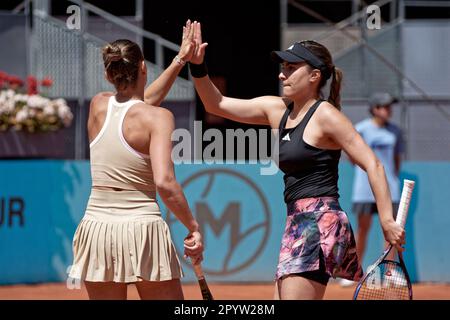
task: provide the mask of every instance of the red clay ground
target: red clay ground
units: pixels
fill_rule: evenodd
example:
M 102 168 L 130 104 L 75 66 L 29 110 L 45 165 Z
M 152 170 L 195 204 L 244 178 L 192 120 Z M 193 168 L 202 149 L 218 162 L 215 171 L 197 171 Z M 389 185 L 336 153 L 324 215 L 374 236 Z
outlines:
M 65 283 L 46 283 L 48 284 L 26 285 L 0 286 L 0 300 L 9 299 L 13 299 L 62 300 L 87 299 L 88 297 L 84 287 L 77 290 L 68 290 Z M 273 284 L 210 284 L 210 288 L 216 300 L 271 300 L 273 296 Z M 413 285 L 414 300 L 450 300 L 450 284 L 428 284 L 423 283 Z M 354 287 L 341 288 L 338 283 L 330 283 L 325 294 L 325 299 L 340 300 L 350 300 L 354 291 Z M 201 299 L 200 291 L 197 284 L 185 284 L 183 287 L 184 294 L 186 299 L 191 300 Z M 129 285 L 128 294 L 129 299 L 140 299 L 134 285 Z

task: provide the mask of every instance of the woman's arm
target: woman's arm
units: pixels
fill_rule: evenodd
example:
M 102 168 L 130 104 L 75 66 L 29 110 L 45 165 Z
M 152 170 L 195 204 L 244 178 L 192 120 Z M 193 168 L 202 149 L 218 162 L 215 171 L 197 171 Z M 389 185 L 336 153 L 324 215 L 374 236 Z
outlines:
M 374 195 L 379 213 L 379 217 L 385 238 L 388 242 L 397 247 L 398 250 L 403 251 L 400 245 L 404 244 L 404 229 L 394 221 L 391 196 L 383 165 L 375 155 L 374 153 L 354 128 L 350 120 L 330 104 L 324 103 L 319 112 L 318 120 L 323 133 L 341 146 L 343 150 L 347 153 L 353 162 L 367 172 L 370 185 Z
M 195 49 L 195 43 L 193 40 L 194 30 L 189 19 L 183 29 L 183 37 L 181 46 L 178 55 L 173 60 L 171 64 L 163 71 L 161 75 L 146 88 L 144 94 L 144 102 L 151 105 L 159 106 L 166 96 L 177 77 L 179 73 L 186 63 L 190 60 Z
M 202 101 L 206 111 L 213 114 L 236 121 L 250 124 L 269 125 L 269 112 L 278 107 L 284 107 L 285 105 L 280 97 L 268 96 L 260 97 L 248 100 L 246 99 L 237 99 L 224 96 L 221 93 L 212 82 L 207 74 L 201 77 L 193 77 L 195 87 Z M 191 59 L 191 64 L 200 65 L 204 62 L 205 50 L 208 44 L 202 42 L 201 26 L 200 23 L 195 21 L 192 26 L 194 30 L 194 41 L 196 45 L 196 49 Z
M 207 112 L 235 121 L 250 124 L 265 125 L 269 125 L 269 112 L 284 105 L 281 98 L 273 96 L 265 96 L 252 99 L 239 99 L 223 96 L 211 81 L 209 76 L 201 78 L 193 78 L 196 90 Z
M 154 181 L 159 195 L 167 207 L 183 224 L 189 231 L 187 238 L 196 245 L 185 250 L 186 254 L 190 256 L 200 256 L 203 250 L 202 238 L 199 232 L 199 226 L 192 214 L 182 189 L 175 177 L 173 162 L 171 158 L 172 146 L 171 135 L 174 129 L 174 119 L 172 113 L 166 109 L 162 108 L 153 108 L 149 114 L 147 119 L 150 125 L 150 143 L 149 152 L 153 174 Z

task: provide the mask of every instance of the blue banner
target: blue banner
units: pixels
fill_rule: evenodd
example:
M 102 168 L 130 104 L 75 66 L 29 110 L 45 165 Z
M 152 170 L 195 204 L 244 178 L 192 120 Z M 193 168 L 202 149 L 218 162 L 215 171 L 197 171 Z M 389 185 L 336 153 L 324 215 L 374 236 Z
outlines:
M 259 165 L 201 165 L 176 165 L 177 179 L 183 187 L 190 206 L 202 228 L 206 248 L 203 266 L 210 281 L 225 282 L 247 281 L 252 282 L 273 281 L 282 233 L 285 226 L 286 209 L 283 200 L 283 183 L 282 174 L 262 176 Z M 83 215 L 90 192 L 90 168 L 88 161 L 0 161 L 0 284 L 66 281 L 67 269 L 72 262 L 72 239 L 76 228 Z M 445 210 L 443 203 L 450 195 L 450 162 L 410 162 L 403 165 L 401 178 L 416 180 L 416 185 L 406 227 L 407 237 L 405 260 L 412 279 L 416 281 L 450 281 L 450 254 L 447 248 L 449 241 L 450 216 Z M 343 208 L 348 214 L 356 233 L 356 218 L 351 212 L 351 198 L 353 167 L 344 161 L 340 166 L 340 201 Z M 185 273 L 184 281 L 195 281 L 193 273 L 182 257 L 182 243 L 187 231 L 165 207 L 160 200 L 163 215 L 170 227 Z M 382 251 L 383 241 L 381 229 L 375 215 L 364 263 L 364 267 L 376 259 Z
M 89 169 L 89 163 L 84 161 L 0 161 L 0 284 L 57 281 L 66 280 L 66 269 L 72 261 L 72 238 L 76 227 L 84 212 L 89 194 L 91 185 Z

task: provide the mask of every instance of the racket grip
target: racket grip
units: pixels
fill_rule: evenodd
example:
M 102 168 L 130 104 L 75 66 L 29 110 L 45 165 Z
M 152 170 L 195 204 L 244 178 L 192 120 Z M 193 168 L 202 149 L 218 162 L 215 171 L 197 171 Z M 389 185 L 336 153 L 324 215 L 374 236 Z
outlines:
M 405 179 L 403 182 L 403 185 L 401 197 L 397 214 L 396 221 L 399 224 L 403 227 L 405 226 L 407 216 L 410 203 L 413 190 L 414 189 L 415 181 Z

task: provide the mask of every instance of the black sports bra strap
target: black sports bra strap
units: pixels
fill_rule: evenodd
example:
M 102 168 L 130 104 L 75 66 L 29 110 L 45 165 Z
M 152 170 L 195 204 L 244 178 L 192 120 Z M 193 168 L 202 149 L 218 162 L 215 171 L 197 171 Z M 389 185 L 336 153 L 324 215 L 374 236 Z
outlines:
M 318 99 L 320 100 L 316 101 L 314 105 L 309 109 L 307 113 L 304 117 L 301 122 L 302 122 L 302 126 L 305 128 L 310 119 L 319 106 L 321 102 L 325 101 L 326 100 Z
M 282 117 L 279 126 L 279 130 L 281 131 L 285 129 L 285 124 L 286 126 L 287 119 L 289 115 L 292 110 L 293 104 L 293 102 L 291 102 L 287 107 L 285 112 Z

